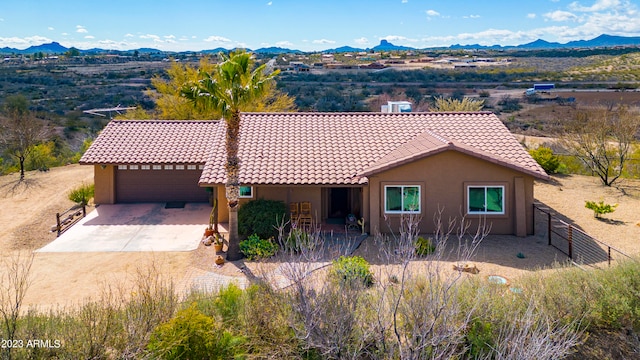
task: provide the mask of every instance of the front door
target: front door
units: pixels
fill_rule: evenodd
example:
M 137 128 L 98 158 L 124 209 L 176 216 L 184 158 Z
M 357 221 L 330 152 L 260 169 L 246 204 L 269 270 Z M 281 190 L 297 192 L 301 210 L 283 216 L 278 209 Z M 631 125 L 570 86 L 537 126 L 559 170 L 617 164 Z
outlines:
M 343 222 L 346 217 L 352 211 L 350 205 L 351 201 L 351 188 L 329 188 L 329 206 L 328 219 L 341 219 Z

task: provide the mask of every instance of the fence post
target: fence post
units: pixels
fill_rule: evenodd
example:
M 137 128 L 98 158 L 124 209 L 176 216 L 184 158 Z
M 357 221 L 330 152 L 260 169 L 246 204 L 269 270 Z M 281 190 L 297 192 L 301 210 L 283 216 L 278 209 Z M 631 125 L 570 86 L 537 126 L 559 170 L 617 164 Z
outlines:
M 572 251 L 572 227 L 569 223 L 568 228 L 568 247 L 569 258 L 573 260 Z
M 610 268 L 611 262 L 611 246 L 608 246 L 608 265 Z
M 56 223 L 57 223 L 56 227 L 57 233 L 57 237 L 59 237 L 61 230 L 60 213 L 56 213 Z
M 83 218 L 86 217 L 86 206 L 84 203 L 82 206 L 83 216 Z

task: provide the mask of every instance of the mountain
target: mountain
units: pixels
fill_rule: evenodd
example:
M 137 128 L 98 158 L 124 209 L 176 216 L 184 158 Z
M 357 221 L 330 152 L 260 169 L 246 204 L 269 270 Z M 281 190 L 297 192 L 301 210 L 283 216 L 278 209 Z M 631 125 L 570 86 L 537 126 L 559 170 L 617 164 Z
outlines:
M 548 42 L 544 40 L 540 39 L 538 39 L 534 41 L 533 42 L 516 46 L 513 48 L 520 49 L 529 49 L 533 50 L 534 49 L 538 50 L 543 49 L 549 49 L 565 47 L 561 44 L 556 42 Z
M 303 53 L 302 51 L 298 50 L 294 50 L 278 47 L 269 47 L 265 48 L 261 48 L 257 49 L 254 51 L 255 53 L 268 54 L 283 54 L 290 53 L 299 54 Z
M 411 50 L 415 50 L 415 48 L 403 46 L 398 46 L 391 43 L 386 40 L 381 40 L 380 44 L 372 48 L 373 50 L 380 51 L 398 51 Z
M 627 46 L 636 46 L 640 45 L 640 37 L 631 37 L 615 36 L 603 34 L 593 39 L 589 40 L 581 40 L 569 42 L 565 45 L 568 47 L 604 47 Z
M 40 52 L 50 54 L 64 53 L 69 49 L 65 47 L 56 42 L 52 42 L 50 43 L 43 44 L 36 46 L 31 46 L 23 51 L 17 50 L 16 52 L 27 54 L 32 54 Z
M 364 49 L 356 48 L 349 46 L 343 46 L 338 48 L 325 50 L 322 52 L 329 53 L 340 53 L 357 52 L 361 52 L 366 50 Z

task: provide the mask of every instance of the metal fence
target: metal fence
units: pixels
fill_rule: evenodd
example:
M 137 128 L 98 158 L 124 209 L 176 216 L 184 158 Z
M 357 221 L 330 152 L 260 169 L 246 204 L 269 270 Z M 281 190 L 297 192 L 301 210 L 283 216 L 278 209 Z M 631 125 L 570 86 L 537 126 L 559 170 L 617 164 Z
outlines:
M 598 267 L 606 263 L 609 267 L 614 262 L 632 258 L 623 252 L 605 243 L 594 238 L 570 223 L 564 221 L 550 209 L 540 204 L 534 203 L 534 222 L 536 227 L 535 234 L 546 234 L 549 245 L 554 247 L 569 257 L 575 264 L 582 265 L 586 265 Z

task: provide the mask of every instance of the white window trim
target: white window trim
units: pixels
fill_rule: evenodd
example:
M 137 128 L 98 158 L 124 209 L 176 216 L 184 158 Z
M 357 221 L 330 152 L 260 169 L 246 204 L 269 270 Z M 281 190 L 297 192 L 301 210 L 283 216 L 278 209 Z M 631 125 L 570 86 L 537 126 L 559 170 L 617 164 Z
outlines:
M 254 196 L 254 190 L 253 186 L 246 185 L 242 185 L 239 187 L 249 187 L 251 191 L 249 192 L 251 192 L 250 196 L 246 196 L 239 195 L 239 198 L 253 198 Z
M 175 168 L 177 170 L 184 170 L 185 168 L 186 167 L 182 164 L 178 164 L 180 165 L 176 165 Z
M 150 170 L 151 168 L 151 166 L 149 165 L 141 165 L 141 170 Z
M 164 167 L 165 170 L 173 170 L 174 168 L 174 166 L 173 165 L 165 164 Z
M 188 164 L 187 166 L 187 170 L 196 170 L 196 165 L 194 164 Z
M 139 168 L 139 166 L 137 165 L 129 165 L 129 169 L 132 170 L 138 170 Z
M 127 165 L 118 165 L 118 170 L 127 170 Z
M 421 185 L 401 184 L 394 185 L 394 184 L 384 185 L 384 201 L 383 205 L 384 209 L 384 213 L 389 214 L 420 214 L 422 207 L 422 196 Z M 403 193 L 405 187 L 418 187 L 418 199 L 419 199 L 417 211 L 406 211 L 402 210 L 398 211 L 393 211 L 387 210 L 387 187 L 400 187 Z M 400 208 L 404 208 L 404 204 L 402 203 Z
M 152 167 L 153 170 L 160 170 L 162 169 L 162 165 L 156 164 L 155 163 Z
M 467 185 L 466 208 L 467 214 L 472 215 L 505 215 L 505 185 Z M 501 188 L 502 192 L 502 202 L 501 206 L 502 212 L 486 211 L 486 194 L 487 188 Z M 484 188 L 485 194 L 485 211 L 471 211 L 469 207 L 470 195 L 470 188 Z

